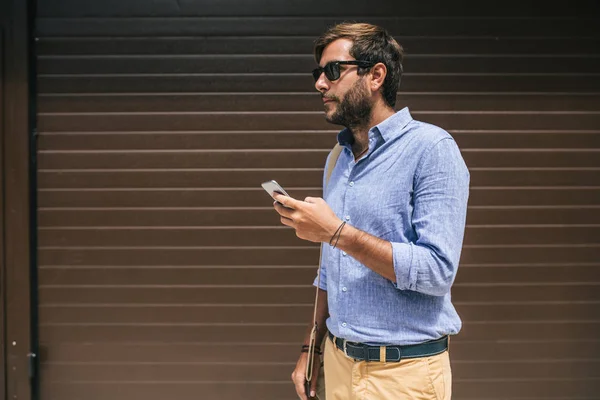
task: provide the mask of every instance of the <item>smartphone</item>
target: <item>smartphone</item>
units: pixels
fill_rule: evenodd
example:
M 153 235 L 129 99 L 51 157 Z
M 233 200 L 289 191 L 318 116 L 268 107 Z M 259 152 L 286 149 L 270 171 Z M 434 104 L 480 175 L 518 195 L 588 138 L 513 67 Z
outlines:
M 315 398 L 310 396 L 311 382 L 307 380 L 305 380 L 304 388 L 305 390 L 306 397 L 309 399 L 313 399 Z
M 274 180 L 269 180 L 271 181 L 263 182 L 261 185 L 266 192 L 275 200 L 273 196 L 274 193 L 279 193 L 287 196 L 290 197 L 288 193 Z

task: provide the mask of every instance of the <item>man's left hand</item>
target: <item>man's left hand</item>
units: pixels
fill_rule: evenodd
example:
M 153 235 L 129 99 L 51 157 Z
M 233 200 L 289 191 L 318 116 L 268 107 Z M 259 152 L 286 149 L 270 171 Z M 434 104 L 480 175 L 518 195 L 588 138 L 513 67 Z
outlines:
M 328 242 L 342 222 L 328 205 L 322 198 L 307 197 L 303 202 L 287 196 L 276 193 L 274 207 L 276 211 L 280 214 L 282 224 L 292 227 L 296 230 L 296 235 L 302 239 L 314 242 Z

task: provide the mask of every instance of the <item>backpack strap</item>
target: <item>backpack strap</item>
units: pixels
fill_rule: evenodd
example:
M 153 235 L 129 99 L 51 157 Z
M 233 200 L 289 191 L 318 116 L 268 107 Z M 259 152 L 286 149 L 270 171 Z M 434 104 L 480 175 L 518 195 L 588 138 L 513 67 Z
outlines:
M 343 148 L 339 143 L 336 143 L 336 144 L 333 148 L 330 153 L 330 158 L 325 181 L 325 185 L 324 190 L 327 186 L 334 168 L 340 155 Z
M 306 381 L 310 382 L 312 378 L 314 355 L 316 348 L 316 333 L 318 329 L 316 318 L 317 316 L 317 306 L 320 287 L 321 271 L 321 262 L 322 258 L 323 244 L 321 243 L 320 249 L 319 264 L 317 270 L 317 285 L 316 289 L 313 313 L 313 327 L 310 335 L 308 353 L 308 357 L 305 374 Z M 329 162 L 325 178 L 325 184 L 323 188 L 323 193 L 327 186 L 334 168 L 343 148 L 338 142 L 330 152 Z M 325 335 L 321 344 L 321 349 L 323 349 L 322 343 L 323 344 L 327 335 Z

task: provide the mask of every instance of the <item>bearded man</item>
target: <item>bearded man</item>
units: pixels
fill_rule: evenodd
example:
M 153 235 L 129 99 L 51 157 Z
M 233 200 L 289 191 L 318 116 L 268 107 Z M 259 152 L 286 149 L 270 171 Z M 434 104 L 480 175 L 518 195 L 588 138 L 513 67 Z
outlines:
M 338 143 L 343 147 L 339 157 L 328 157 L 326 171 L 333 162 L 331 176 L 324 188 L 323 198 L 309 197 L 303 200 L 276 194 L 275 210 L 280 214 L 282 223 L 295 229 L 298 237 L 307 241 L 323 243 L 320 280 L 314 279 L 320 293 L 317 309 L 316 344 L 326 338 L 324 349 L 317 349 L 314 356 L 323 350 L 326 394 L 327 400 L 373 399 L 450 399 L 452 382 L 448 348 L 449 336 L 457 334 L 461 327 L 461 321 L 451 301 L 451 288 L 457 272 L 464 234 L 469 186 L 469 173 L 456 143 L 448 132 L 433 125 L 414 120 L 407 108 L 394 110 L 402 69 L 403 48 L 382 27 L 361 23 L 344 23 L 331 28 L 316 41 L 314 54 L 318 66 L 313 72 L 315 87 L 322 97 L 326 121 L 346 127 L 337 136 Z M 300 399 L 315 397 L 315 378 L 307 394 L 304 384 L 309 353 L 303 351 L 291 376 Z M 308 346 L 312 320 L 303 344 Z

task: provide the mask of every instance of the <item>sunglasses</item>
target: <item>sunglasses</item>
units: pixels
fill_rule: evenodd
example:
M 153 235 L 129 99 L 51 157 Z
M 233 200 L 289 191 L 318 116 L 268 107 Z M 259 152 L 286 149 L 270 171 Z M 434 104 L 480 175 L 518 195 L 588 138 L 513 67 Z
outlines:
M 367 61 L 361 60 L 353 60 L 349 61 L 333 61 L 328 63 L 323 67 L 315 68 L 312 72 L 313 77 L 316 83 L 323 72 L 329 81 L 334 81 L 340 78 L 340 65 L 356 65 L 363 68 L 367 68 L 372 67 L 375 63 Z

